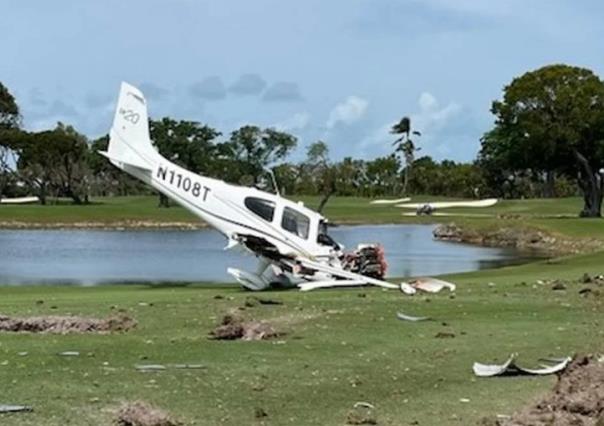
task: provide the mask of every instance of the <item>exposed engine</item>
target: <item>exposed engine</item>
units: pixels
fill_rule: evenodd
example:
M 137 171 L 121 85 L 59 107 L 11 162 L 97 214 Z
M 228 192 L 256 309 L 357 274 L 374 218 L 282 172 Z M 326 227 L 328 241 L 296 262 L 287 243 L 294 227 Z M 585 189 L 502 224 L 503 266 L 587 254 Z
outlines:
M 379 244 L 359 244 L 356 250 L 344 253 L 342 259 L 342 263 L 343 269 L 366 276 L 377 279 L 382 279 L 385 277 L 387 269 L 387 263 L 385 259 L 383 246 Z

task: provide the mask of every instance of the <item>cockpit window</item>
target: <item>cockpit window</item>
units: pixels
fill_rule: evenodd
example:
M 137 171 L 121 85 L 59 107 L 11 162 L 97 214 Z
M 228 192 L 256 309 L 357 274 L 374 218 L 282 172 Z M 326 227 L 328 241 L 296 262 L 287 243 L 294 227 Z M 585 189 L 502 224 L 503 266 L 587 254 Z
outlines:
M 245 206 L 256 215 L 267 221 L 272 222 L 274 215 L 275 207 L 275 203 L 271 201 L 259 198 L 251 197 L 247 197 L 244 201 Z
M 318 232 L 317 237 L 317 242 L 322 245 L 334 247 L 337 251 L 341 248 L 339 244 L 333 240 L 331 236 L 328 233 L 328 226 L 326 221 L 321 220 L 319 224 Z
M 283 213 L 281 224 L 282 228 L 302 238 L 307 239 L 309 234 L 310 223 L 310 219 L 305 215 L 295 210 L 285 206 Z

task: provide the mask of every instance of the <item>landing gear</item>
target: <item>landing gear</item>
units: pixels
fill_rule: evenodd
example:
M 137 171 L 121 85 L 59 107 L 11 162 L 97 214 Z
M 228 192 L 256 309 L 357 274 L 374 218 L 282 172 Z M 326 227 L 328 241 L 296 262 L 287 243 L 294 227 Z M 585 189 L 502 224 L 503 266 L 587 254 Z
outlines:
M 288 276 L 285 275 L 281 269 L 273 264 L 268 260 L 264 258 L 260 258 L 257 269 L 254 273 L 234 268 L 228 268 L 227 272 L 237 280 L 245 289 L 253 291 L 260 291 L 275 287 L 280 288 L 290 287 L 294 285 Z

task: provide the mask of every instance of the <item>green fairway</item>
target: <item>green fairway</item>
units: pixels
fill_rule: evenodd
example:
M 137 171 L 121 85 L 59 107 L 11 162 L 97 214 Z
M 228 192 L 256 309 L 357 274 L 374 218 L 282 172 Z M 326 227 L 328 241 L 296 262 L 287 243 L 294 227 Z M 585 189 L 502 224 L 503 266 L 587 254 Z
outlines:
M 459 286 L 455 299 L 445 293 L 434 296 L 407 297 L 395 291 L 368 289 L 300 293 L 295 291 L 266 293 L 262 295 L 285 302 L 279 306 L 258 306 L 239 311 L 247 318 L 266 319 L 288 335 L 273 341 L 249 342 L 208 341 L 207 334 L 225 313 L 243 305 L 248 294 L 236 288 L 117 286 L 96 288 L 50 287 L 1 288 L 0 311 L 6 315 L 74 314 L 106 317 L 121 308 L 140 322 L 137 329 L 128 333 L 105 335 L 70 335 L 2 334 L 0 342 L 1 402 L 33 405 L 35 412 L 1 417 L 2 425 L 86 425 L 109 424 L 112 410 L 123 400 L 144 399 L 167 409 L 191 424 L 256 424 L 255 408 L 262 408 L 269 416 L 260 420 L 266 424 L 342 425 L 355 401 L 367 401 L 375 405 L 379 424 L 395 425 L 415 423 L 420 425 L 473 424 L 483 416 L 509 413 L 552 386 L 552 377 L 474 379 L 471 370 L 473 361 L 503 361 L 511 352 L 519 352 L 523 362 L 536 365 L 538 357 L 567 355 L 579 351 L 602 350 L 602 297 L 581 297 L 577 292 L 583 285 L 572 285 L 565 291 L 553 291 L 549 285 L 537 284 L 537 280 L 559 277 L 577 278 L 585 272 L 601 273 L 604 255 L 596 254 L 552 264 L 545 263 L 452 277 Z M 204 370 L 170 370 L 152 373 L 138 372 L 134 365 L 141 364 L 205 364 Z M 395 318 L 396 311 L 433 317 L 435 321 L 405 324 Z M 56 355 L 63 351 L 80 351 L 80 357 L 67 358 Z M 454 333 L 455 338 L 435 338 L 438 332 Z
M 471 425 L 488 415 L 509 414 L 551 388 L 555 377 L 475 378 L 472 373 L 472 362 L 503 362 L 511 352 L 519 352 L 521 364 L 538 366 L 538 358 L 604 350 L 602 322 L 604 287 L 576 282 L 584 274 L 604 274 L 604 251 L 501 269 L 449 276 L 459 286 L 454 296 L 449 294 L 406 296 L 398 292 L 372 288 L 301 293 L 294 290 L 265 292 L 260 296 L 283 301 L 283 305 L 260 305 L 239 310 L 251 294 L 233 286 L 197 285 L 186 286 L 26 287 L 0 287 L 0 313 L 7 316 L 67 315 L 106 317 L 122 310 L 139 322 L 134 331 L 102 335 L 0 334 L 0 404 L 26 404 L 34 407 L 34 412 L 0 416 L 1 425 L 109 425 L 120 402 L 142 399 L 165 409 L 188 424 L 264 425 L 344 425 L 355 402 L 365 401 L 375 405 L 378 425 Z M 485 211 L 520 215 L 502 220 L 491 218 L 461 219 L 467 226 L 488 227 L 496 225 L 537 227 L 574 238 L 604 238 L 603 221 L 547 217 L 576 212 L 580 207 L 580 199 L 507 201 Z M 154 197 L 104 200 L 93 206 L 19 206 L 12 210 L 1 207 L 2 220 L 30 220 L 84 221 L 104 217 L 99 211 L 112 212 L 108 220 L 125 217 L 149 220 L 189 220 L 183 209 L 156 210 Z M 247 319 L 266 320 L 286 335 L 266 342 L 214 341 L 206 337 L 225 314 L 234 310 Z M 403 218 L 395 207 L 370 206 L 367 199 L 337 198 L 329 203 L 326 214 L 337 222 L 400 222 L 417 218 Z M 204 364 L 205 369 L 169 369 L 154 373 L 136 371 L 135 364 Z M 396 312 L 431 317 L 435 320 L 415 323 L 396 320 Z M 572 280 L 564 290 L 553 290 L 548 279 Z M 60 357 L 58 352 L 79 351 L 79 357 Z M 268 416 L 256 418 L 256 409 L 262 409 Z M 583 288 L 592 288 L 592 293 L 578 294 Z M 305 202 L 311 206 L 318 200 L 309 197 Z
M 100 223 L 108 225 L 142 221 L 157 223 L 199 223 L 198 219 L 181 207 L 158 208 L 157 196 L 133 196 L 131 197 L 116 197 L 94 198 L 91 205 L 73 205 L 64 200 L 58 203 L 44 206 L 38 205 L 0 205 L 0 223 L 20 222 L 25 224 L 30 223 L 49 224 L 58 223 L 66 225 L 74 223 Z M 572 220 L 577 217 L 582 205 L 580 198 L 565 198 L 561 199 L 504 200 L 492 207 L 479 209 L 461 208 L 448 209 L 445 211 L 455 215 L 474 214 L 479 213 L 488 217 L 470 217 L 474 221 L 489 221 L 489 215 L 502 215 L 509 220 L 530 218 L 534 220 L 547 219 Z M 335 223 L 387 223 L 426 222 L 458 220 L 459 216 L 449 218 L 431 217 L 405 217 L 402 212 L 414 212 L 414 209 L 404 209 L 386 205 L 370 205 L 370 199 L 355 197 L 333 197 L 327 204 L 324 214 Z M 319 202 L 319 196 L 293 196 L 293 200 L 300 200 L 310 207 L 315 209 Z M 413 202 L 452 200 L 445 197 L 418 196 L 413 198 Z M 580 221 L 583 225 L 589 221 Z

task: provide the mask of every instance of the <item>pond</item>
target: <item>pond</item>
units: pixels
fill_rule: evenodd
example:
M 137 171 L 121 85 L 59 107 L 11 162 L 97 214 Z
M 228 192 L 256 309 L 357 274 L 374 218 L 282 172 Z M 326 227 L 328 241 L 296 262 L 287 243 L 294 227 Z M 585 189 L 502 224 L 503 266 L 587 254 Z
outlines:
M 107 231 L 83 230 L 0 230 L 0 285 L 47 284 L 66 284 L 89 285 L 134 282 L 234 282 L 225 270 L 230 266 L 253 271 L 257 262 L 254 257 L 241 252 L 222 250 L 226 243 L 223 236 L 210 228 L 196 231 Z M 380 242 L 384 247 L 389 268 L 387 276 L 394 277 L 435 275 L 476 270 L 526 262 L 532 257 L 512 249 L 489 248 L 436 241 L 432 236 L 433 225 L 368 225 L 364 226 L 341 226 L 329 230 L 333 237 L 349 249 L 355 248 L 358 243 Z

